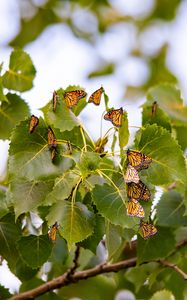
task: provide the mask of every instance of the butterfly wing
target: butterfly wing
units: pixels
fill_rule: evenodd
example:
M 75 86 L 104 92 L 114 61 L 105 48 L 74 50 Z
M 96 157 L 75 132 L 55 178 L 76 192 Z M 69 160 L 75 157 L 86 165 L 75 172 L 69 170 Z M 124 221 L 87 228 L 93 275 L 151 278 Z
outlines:
M 141 169 L 147 169 L 152 161 L 152 158 L 146 155 L 143 155 L 143 159 L 141 167 Z
M 130 216 L 136 216 L 142 218 L 144 217 L 144 212 L 143 208 L 139 203 L 137 200 L 133 199 L 130 199 L 132 200 L 128 202 L 127 211 L 127 215 Z
M 108 121 L 111 121 L 113 125 L 117 127 L 121 127 L 122 126 L 122 122 L 123 110 L 121 107 L 120 109 L 112 110 L 108 111 L 104 116 L 104 119 Z
M 38 125 L 39 124 L 39 120 L 36 116 L 32 115 L 30 120 L 29 129 L 29 133 L 33 133 L 35 129 Z
M 57 222 L 53 225 L 52 226 L 48 232 L 48 236 L 49 238 L 52 242 L 56 241 L 56 236 L 58 228 Z
M 54 133 L 52 129 L 50 128 L 52 127 L 48 127 L 48 145 L 49 149 L 51 149 L 56 148 L 57 144 L 56 138 Z
M 75 107 L 73 106 L 77 105 L 78 101 L 86 96 L 88 94 L 85 91 L 81 90 L 75 90 L 73 91 L 65 92 L 64 96 L 66 103 L 67 107 L 70 108 Z
M 131 150 L 127 150 L 127 157 L 129 164 L 135 168 L 139 168 L 137 167 L 141 166 L 142 162 L 142 155 L 139 151 Z
M 141 153 L 140 151 L 134 150 L 127 150 L 127 157 L 129 164 L 135 168 L 139 171 L 143 169 L 147 169 L 152 161 L 152 158 L 146 155 Z
M 139 181 L 139 183 L 135 183 L 133 182 L 127 183 L 127 194 L 129 198 L 133 198 L 137 200 L 141 200 L 148 201 L 150 199 L 151 195 L 151 194 L 149 190 L 146 186 L 142 181 Z
M 135 182 L 133 183 L 138 183 L 140 179 L 139 176 L 138 172 L 134 167 L 129 164 L 126 171 L 125 178 L 124 178 L 126 183 Z
M 100 88 L 94 92 L 93 92 L 89 98 L 88 102 L 91 103 L 91 102 L 98 106 L 100 104 L 101 98 L 102 95 L 104 91 L 103 87 Z
M 140 227 L 140 231 L 142 235 L 142 237 L 146 240 L 157 233 L 157 231 L 156 227 L 152 224 L 147 223 L 142 221 Z

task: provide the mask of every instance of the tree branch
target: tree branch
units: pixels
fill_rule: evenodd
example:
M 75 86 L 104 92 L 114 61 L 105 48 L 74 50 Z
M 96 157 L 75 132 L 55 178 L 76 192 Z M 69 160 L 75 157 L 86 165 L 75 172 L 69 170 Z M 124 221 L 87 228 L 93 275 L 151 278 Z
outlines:
M 131 258 L 131 259 L 108 265 L 104 263 L 97 266 L 93 268 L 87 270 L 76 272 L 70 277 L 72 278 L 68 278 L 68 272 L 64 273 L 63 275 L 43 284 L 38 287 L 31 290 L 12 297 L 8 300 L 18 300 L 33 299 L 38 296 L 55 289 L 57 289 L 75 282 L 99 275 L 100 274 L 112 272 L 117 272 L 122 269 L 124 269 L 135 266 L 136 264 L 137 259 L 135 258 Z
M 75 256 L 73 261 L 74 263 L 73 267 L 71 268 L 64 274 L 29 291 L 24 292 L 18 295 L 13 296 L 8 300 L 18 300 L 33 299 L 36 297 L 44 294 L 55 289 L 58 289 L 64 286 L 89 278 L 105 273 L 113 272 L 117 272 L 121 270 L 136 266 L 137 258 L 135 257 L 121 261 L 117 263 L 111 264 L 104 263 L 97 266 L 88 270 L 80 271 L 75 272 L 78 266 L 78 261 L 80 250 L 78 246 L 75 252 Z M 174 264 L 164 260 L 157 260 L 157 262 L 166 267 L 171 268 L 181 275 L 187 281 L 187 274 Z M 174 252 L 187 244 L 187 239 L 176 245 L 175 251 L 170 254 L 170 256 L 174 254 Z M 136 244 L 134 242 L 133 247 L 133 251 Z M 150 262 L 145 262 L 142 264 L 149 263 Z
M 161 260 L 157 262 L 159 262 L 159 263 L 166 267 L 172 268 L 173 269 L 178 273 L 186 280 L 187 280 L 187 273 L 186 273 L 183 271 L 176 265 L 170 262 L 163 260 Z

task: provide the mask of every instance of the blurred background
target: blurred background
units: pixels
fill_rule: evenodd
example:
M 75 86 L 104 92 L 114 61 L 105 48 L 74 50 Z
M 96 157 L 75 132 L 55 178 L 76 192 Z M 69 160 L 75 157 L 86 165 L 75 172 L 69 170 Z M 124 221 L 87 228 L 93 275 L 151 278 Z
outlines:
M 170 82 L 178 85 L 181 90 L 184 101 L 187 97 L 187 0 L 95 0 L 91 1 L 81 0 L 74 1 L 62 0 L 0 0 L 0 63 L 3 62 L 3 73 L 8 68 L 9 56 L 13 48 L 20 47 L 29 53 L 37 71 L 33 89 L 22 94 L 22 98 L 29 104 L 32 113 L 38 116 L 42 113 L 38 110 L 52 98 L 52 92 L 61 87 L 65 88 L 69 85 L 80 85 L 86 89 L 88 96 L 102 85 L 109 97 L 111 106 L 118 108 L 122 106 L 128 112 L 130 126 L 141 126 L 141 105 L 145 100 L 146 91 L 152 86 L 161 82 Z M 104 102 L 99 107 L 95 107 L 90 103 L 82 113 L 81 118 L 95 139 L 99 137 L 101 116 L 104 110 Z M 8 146 L 8 141 L 0 141 L 0 182 L 6 173 Z M 0 266 L 0 282 L 13 289 L 18 289 L 19 281 L 13 280 L 8 270 Z M 110 124 L 103 122 L 103 132 L 109 128 Z M 131 127 L 131 134 L 136 129 Z

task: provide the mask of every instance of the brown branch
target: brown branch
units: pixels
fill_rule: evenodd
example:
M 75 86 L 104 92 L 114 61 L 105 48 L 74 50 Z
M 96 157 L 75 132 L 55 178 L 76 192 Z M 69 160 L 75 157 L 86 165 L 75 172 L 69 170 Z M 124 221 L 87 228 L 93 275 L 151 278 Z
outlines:
M 16 300 L 33 299 L 36 297 L 46 293 L 52 290 L 57 289 L 75 282 L 99 275 L 100 274 L 112 272 L 117 272 L 122 269 L 124 269 L 135 266 L 136 264 L 137 259 L 135 258 L 131 258 L 131 259 L 123 261 L 113 264 L 101 264 L 93 268 L 87 270 L 76 272 L 71 276 L 71 279 L 68 279 L 67 272 L 60 276 L 50 281 L 43 284 L 38 287 L 31 290 L 12 297 L 8 300 Z
M 157 262 L 159 262 L 159 263 L 166 267 L 172 268 L 173 269 L 178 273 L 186 280 L 187 280 L 187 273 L 186 273 L 183 271 L 176 265 L 170 262 L 163 260 L 161 260 Z
M 79 281 L 105 273 L 113 272 L 117 272 L 121 270 L 136 266 L 137 258 L 135 257 L 118 262 L 119 263 L 109 264 L 104 263 L 92 268 L 87 270 L 74 272 L 78 266 L 78 259 L 80 250 L 78 246 L 75 252 L 74 261 L 73 259 L 74 264 L 72 268 L 62 275 L 31 290 L 12 297 L 8 300 L 17 300 L 32 299 L 48 292 Z M 166 267 L 172 268 L 178 273 L 187 281 L 187 274 L 180 269 L 179 267 L 174 264 L 164 260 L 158 260 L 157 262 Z M 177 249 L 179 249 L 187 244 L 187 239 L 177 244 L 174 252 L 170 253 L 169 257 L 174 254 Z M 136 247 L 136 243 L 133 243 L 133 251 Z M 145 264 L 150 262 L 144 262 Z

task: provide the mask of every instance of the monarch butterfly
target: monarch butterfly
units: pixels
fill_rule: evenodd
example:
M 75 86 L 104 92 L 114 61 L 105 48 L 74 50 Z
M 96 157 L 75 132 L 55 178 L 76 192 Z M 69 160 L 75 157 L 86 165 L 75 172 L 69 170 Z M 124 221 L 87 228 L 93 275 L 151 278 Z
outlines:
M 57 231 L 59 226 L 58 225 L 56 221 L 55 224 L 52 225 L 48 232 L 48 236 L 50 240 L 54 242 L 55 240 L 56 242 L 56 237 Z
M 108 121 L 111 121 L 113 125 L 117 127 L 121 127 L 122 123 L 123 110 L 122 106 L 120 109 L 114 109 L 109 111 L 104 115 L 104 119 Z
M 130 216 L 136 216 L 140 218 L 144 218 L 145 215 L 143 207 L 141 206 L 137 200 L 133 199 L 130 199 L 132 200 L 128 202 L 127 211 L 127 215 Z
M 158 107 L 158 105 L 157 101 L 154 101 L 151 108 L 152 112 L 151 116 L 154 117 L 156 116 L 156 112 Z
M 73 106 L 77 105 L 78 101 L 86 96 L 88 94 L 85 91 L 81 90 L 73 90 L 75 91 L 71 91 L 65 92 L 64 96 L 66 103 L 67 107 L 70 108 L 75 107 Z
M 53 94 L 53 112 L 56 112 L 57 100 L 57 98 L 58 96 L 56 91 L 54 91 Z
M 126 183 L 135 182 L 133 183 L 138 183 L 140 179 L 139 176 L 138 172 L 134 167 L 129 164 L 127 167 L 127 168 L 124 180 L 125 180 Z
M 129 198 L 133 198 L 137 200 L 141 200 L 148 201 L 150 199 L 151 195 L 150 191 L 149 190 L 146 186 L 142 181 L 139 181 L 139 183 L 133 183 L 135 182 L 127 183 L 127 193 Z
M 68 155 L 72 155 L 73 150 L 72 152 L 72 146 L 70 142 L 71 141 L 67 141 L 67 153 Z
M 143 169 L 147 169 L 152 161 L 152 158 L 136 150 L 129 150 L 128 148 L 127 153 L 127 157 L 129 164 L 139 171 Z
M 32 115 L 30 120 L 29 129 L 29 133 L 33 133 L 35 129 L 39 123 L 39 120 L 36 116 Z
M 157 231 L 156 227 L 152 224 L 145 222 L 141 220 L 140 221 L 140 231 L 142 236 L 145 240 L 149 238 L 157 233 Z
M 52 149 L 56 148 L 57 144 L 56 138 L 52 129 L 50 128 L 52 127 L 48 127 L 48 145 L 49 149 Z
M 104 91 L 103 87 L 100 88 L 94 92 L 93 92 L 89 98 L 88 102 L 91 103 L 91 102 L 98 106 L 100 104 L 102 93 L 103 95 Z

